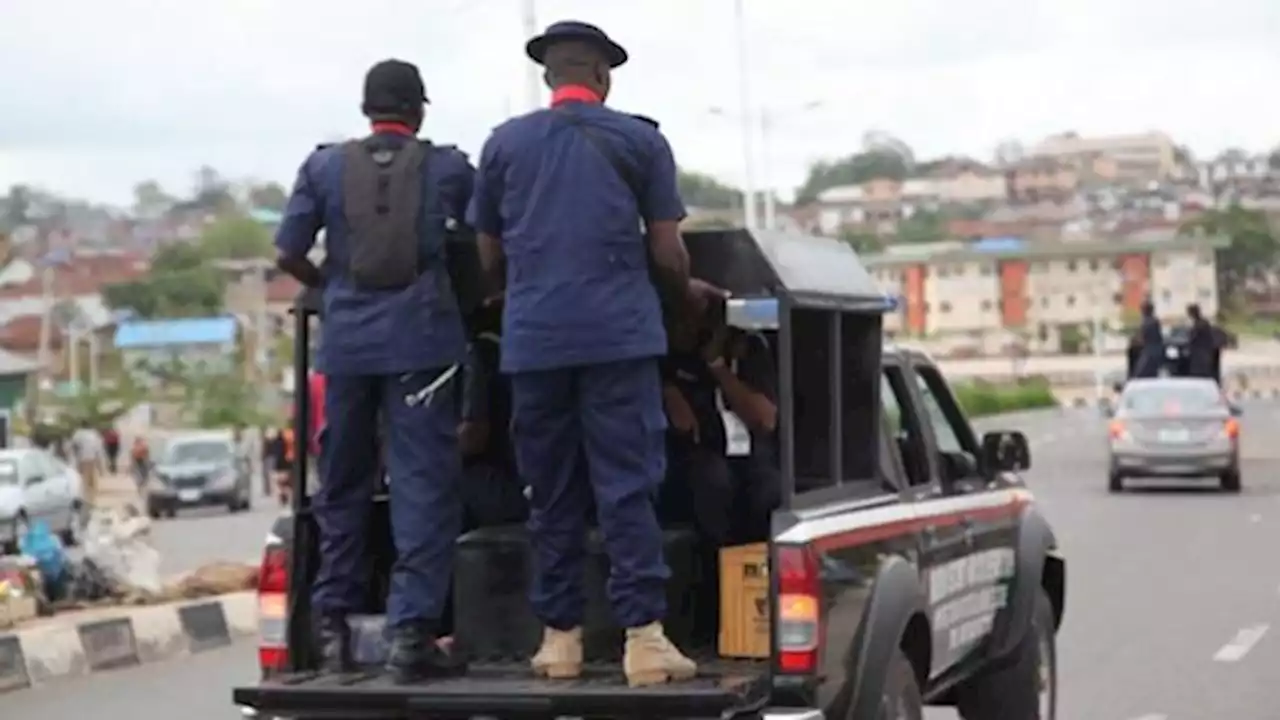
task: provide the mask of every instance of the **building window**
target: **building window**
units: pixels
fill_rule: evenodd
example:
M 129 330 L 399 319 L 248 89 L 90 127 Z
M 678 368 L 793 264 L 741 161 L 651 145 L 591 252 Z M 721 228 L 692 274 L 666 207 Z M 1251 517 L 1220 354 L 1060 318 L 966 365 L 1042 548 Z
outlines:
M 1097 272 L 1099 269 L 1099 262 L 1095 259 L 1091 259 L 1088 264 L 1089 264 L 1089 268 L 1091 272 Z
M 945 265 L 942 265 L 937 268 L 937 277 L 942 278 L 946 278 L 950 276 L 950 271 L 949 267 Z
M 1209 300 L 1212 296 L 1212 291 L 1209 289 L 1203 288 L 1199 290 L 1199 295 L 1200 299 L 1205 300 Z
M 992 310 L 992 302 L 989 300 L 983 300 L 981 303 L 981 308 L 984 312 Z
M 1040 304 L 1042 308 L 1048 308 L 1050 299 L 1048 295 L 1042 295 L 1040 298 Z
M 945 300 L 940 303 L 940 312 L 945 314 L 951 312 L 951 304 Z
M 1161 291 L 1161 297 L 1162 301 L 1166 303 L 1171 302 L 1172 298 L 1172 294 L 1171 291 L 1166 289 Z
M 1122 271 L 1124 268 L 1124 263 L 1122 258 L 1117 258 L 1113 260 L 1112 265 L 1113 269 L 1117 271 Z
M 1073 273 L 1077 271 L 1077 262 L 1074 260 L 1069 260 L 1066 264 L 1067 271 Z
M 1122 305 L 1124 302 L 1124 297 L 1122 293 L 1115 293 L 1112 298 L 1115 305 Z
M 983 276 L 990 276 L 994 273 L 994 268 L 989 264 L 980 264 L 980 274 Z
M 1066 303 L 1067 307 L 1075 307 L 1076 299 L 1074 295 L 1068 295 L 1066 298 Z

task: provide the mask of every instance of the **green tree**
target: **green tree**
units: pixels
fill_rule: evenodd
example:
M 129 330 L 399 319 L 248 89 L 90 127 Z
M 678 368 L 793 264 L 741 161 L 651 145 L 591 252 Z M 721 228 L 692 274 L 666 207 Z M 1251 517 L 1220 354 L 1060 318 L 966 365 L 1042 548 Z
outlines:
M 201 247 L 183 243 L 164 246 L 154 256 L 149 274 L 140 280 L 104 286 L 103 297 L 109 307 L 119 310 L 130 310 L 143 318 L 180 317 L 199 317 L 219 314 L 223 310 L 225 279 L 221 272 L 209 264 L 209 257 Z
M 260 404 L 260 389 L 247 381 L 239 372 L 214 372 L 186 371 L 179 382 L 183 389 L 183 409 L 188 421 L 201 428 L 222 428 L 237 425 L 259 425 L 265 421 Z
M 144 217 L 156 217 L 169 210 L 177 202 L 175 198 L 167 193 L 156 180 L 146 180 L 135 185 L 133 189 L 134 200 L 133 209 L 135 214 Z
M 927 211 L 920 211 L 899 222 L 896 237 L 899 242 L 908 243 L 925 243 L 942 241 L 947 238 L 946 220 L 938 213 Z
M 796 204 L 801 205 L 816 201 L 819 194 L 832 187 L 860 184 L 876 178 L 903 180 L 909 175 L 909 160 L 898 153 L 883 149 L 875 149 L 868 152 L 857 153 L 837 161 L 820 161 L 811 166 L 806 181 L 797 191 Z
M 1226 208 L 1211 210 L 1184 224 L 1181 229 L 1184 234 L 1225 237 L 1229 239 L 1229 244 L 1217 252 L 1217 271 L 1219 292 L 1227 304 L 1239 304 L 1243 299 L 1243 292 L 1247 283 L 1254 281 L 1266 282 L 1280 259 L 1280 249 L 1274 228 L 1263 211 L 1245 208 L 1236 202 Z
M 726 185 L 709 175 L 694 172 L 678 171 L 677 184 L 680 195 L 686 205 L 692 207 L 711 209 L 731 209 L 741 206 L 741 191 L 736 188 Z
M 884 239 L 873 233 L 855 231 L 846 229 L 840 232 L 839 238 L 847 243 L 859 254 L 871 254 L 882 252 L 885 247 Z
M 221 214 L 235 211 L 237 204 L 232 189 L 231 184 L 224 179 L 217 170 L 209 166 L 202 166 L 196 173 L 192 199 L 190 203 L 192 207 L 213 213 Z
M 266 209 L 282 212 L 287 204 L 288 194 L 285 188 L 278 183 L 270 182 L 264 184 L 251 186 L 248 191 L 248 201 L 253 208 Z
M 205 228 L 199 239 L 199 249 L 206 259 L 245 259 L 269 257 L 273 254 L 273 245 L 270 231 L 260 223 L 248 217 L 236 214 L 218 219 Z

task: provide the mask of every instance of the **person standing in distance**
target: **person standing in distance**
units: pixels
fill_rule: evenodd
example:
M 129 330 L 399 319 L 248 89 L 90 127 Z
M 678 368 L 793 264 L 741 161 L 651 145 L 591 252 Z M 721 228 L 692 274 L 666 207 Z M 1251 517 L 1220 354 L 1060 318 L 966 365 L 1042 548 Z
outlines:
M 347 616 L 364 611 L 368 584 L 367 522 L 378 463 L 375 435 L 380 422 L 385 422 L 392 529 L 397 554 L 387 606 L 390 646 L 387 666 L 397 682 L 405 683 L 461 669 L 435 643 L 453 570 L 453 545 L 460 531 L 458 423 L 455 376 L 465 356 L 465 332 L 443 258 L 447 224 L 463 219 L 475 172 L 463 153 L 450 146 L 434 146 L 417 138 L 427 100 L 417 67 L 395 59 L 374 64 L 366 76 L 362 111 L 373 124 L 370 136 L 317 150 L 303 163 L 276 239 L 280 267 L 306 285 L 322 288 L 325 328 L 317 355 L 318 369 L 325 374 L 324 413 L 327 430 L 321 453 L 320 483 L 312 503 L 320 534 L 320 568 L 311 592 L 324 670 L 338 673 L 352 666 Z M 323 272 L 306 258 L 321 227 L 326 230 L 326 260 Z M 297 439 L 297 452 L 307 452 L 307 439 Z
M 671 643 L 664 632 L 666 567 L 654 503 L 665 469 L 665 422 L 658 362 L 668 349 L 658 294 L 669 302 L 684 303 L 693 291 L 709 292 L 709 286 L 689 281 L 688 256 L 677 227 L 686 214 L 676 188 L 676 166 L 667 140 L 650 124 L 603 106 L 611 86 L 611 70 L 628 60 L 625 50 L 594 25 L 568 21 L 556 23 L 526 45 L 528 57 L 545 67 L 545 80 L 553 92 L 551 107 L 512 119 L 495 129 L 482 150 L 469 217 L 478 234 L 482 261 L 495 287 L 505 289 L 500 369 L 511 376 L 513 444 L 520 476 L 530 487 L 530 523 L 536 566 L 532 603 L 545 628 L 542 645 L 531 661 L 535 673 L 554 678 L 575 678 L 582 672 L 583 577 L 587 515 L 593 494 L 611 568 L 608 595 L 616 617 L 627 633 L 623 668 L 632 687 L 693 677 L 697 667 Z M 574 474 L 581 450 L 588 472 Z

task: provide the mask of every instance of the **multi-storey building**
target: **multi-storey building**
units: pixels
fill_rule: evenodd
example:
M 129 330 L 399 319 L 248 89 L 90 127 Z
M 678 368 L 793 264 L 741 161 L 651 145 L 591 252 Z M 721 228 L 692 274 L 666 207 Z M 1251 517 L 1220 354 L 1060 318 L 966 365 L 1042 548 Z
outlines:
M 1088 333 L 1096 316 L 1112 332 L 1135 321 L 1142 301 L 1151 298 L 1158 316 L 1171 323 L 1181 320 L 1188 304 L 1197 303 L 1210 318 L 1218 311 L 1215 250 L 1226 242 L 1215 238 L 1176 238 L 1156 241 L 1080 241 L 1068 243 L 1029 243 L 1014 239 L 984 241 L 972 244 L 946 243 L 904 251 L 898 250 L 862 258 L 886 292 L 900 298 L 899 309 L 886 320 L 886 331 L 914 335 L 966 335 L 972 337 L 1015 331 L 1036 342 L 1052 346 L 1064 327 L 1073 326 Z
M 1173 140 L 1164 132 L 1153 131 L 1144 133 L 1110 136 L 1086 137 L 1070 132 L 1048 137 L 1026 154 L 1030 157 L 1043 157 L 1080 162 L 1088 158 L 1102 156 L 1114 163 L 1114 179 L 1121 182 L 1136 184 L 1173 179 L 1180 174 L 1178 149 Z

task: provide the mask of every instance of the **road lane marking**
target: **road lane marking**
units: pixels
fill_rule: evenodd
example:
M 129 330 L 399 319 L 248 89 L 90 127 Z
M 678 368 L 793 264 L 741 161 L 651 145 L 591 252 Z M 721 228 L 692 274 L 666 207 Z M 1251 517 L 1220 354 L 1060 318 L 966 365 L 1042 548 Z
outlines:
M 1213 657 L 1214 662 L 1237 662 L 1244 658 L 1269 630 L 1269 624 L 1260 624 L 1254 626 L 1240 629 L 1232 640 L 1218 650 Z
M 1252 523 L 1259 523 L 1261 520 L 1261 514 L 1251 514 L 1248 520 Z
M 1131 719 L 1134 720 L 1168 720 L 1168 716 L 1164 714 L 1147 714 Z

